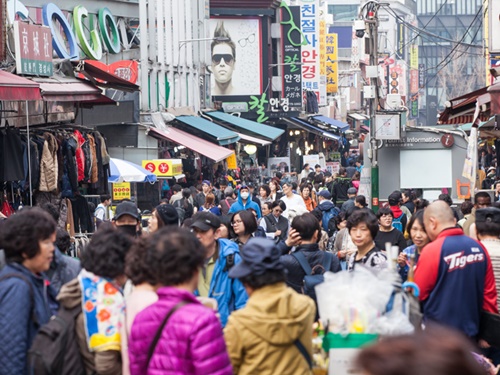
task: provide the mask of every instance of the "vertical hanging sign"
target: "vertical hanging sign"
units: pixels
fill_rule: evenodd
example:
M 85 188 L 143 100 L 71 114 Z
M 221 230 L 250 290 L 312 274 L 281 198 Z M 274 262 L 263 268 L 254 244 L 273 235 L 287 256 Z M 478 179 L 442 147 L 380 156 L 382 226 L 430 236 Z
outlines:
M 327 85 L 327 93 L 337 93 L 338 91 L 338 34 L 334 33 L 326 35 L 326 63 Z
M 320 39 L 320 96 L 319 105 L 327 105 L 327 97 L 326 66 L 326 22 L 324 19 L 320 19 L 319 37 Z
M 319 0 L 299 0 L 301 15 L 301 29 L 306 38 L 307 44 L 302 47 L 302 75 L 303 89 L 313 91 L 319 102 L 320 98 L 320 76 L 319 35 Z
M 418 45 L 412 45 L 410 48 L 410 107 L 410 115 L 413 119 L 418 117 L 418 109 L 419 87 L 419 75 L 418 52 Z
M 282 39 L 283 73 L 282 97 L 288 100 L 289 107 L 302 107 L 303 102 L 302 95 L 301 53 L 301 48 L 303 44 L 307 43 L 305 37 L 300 28 L 300 6 L 289 6 L 284 2 L 280 4 L 281 10 Z

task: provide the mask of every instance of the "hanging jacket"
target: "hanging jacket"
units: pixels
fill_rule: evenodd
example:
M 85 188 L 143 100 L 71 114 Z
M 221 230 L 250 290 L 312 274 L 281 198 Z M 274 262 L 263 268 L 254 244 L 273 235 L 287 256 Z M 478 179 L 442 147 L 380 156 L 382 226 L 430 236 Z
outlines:
M 22 180 L 25 176 L 25 172 L 23 164 L 23 144 L 18 129 L 5 128 L 0 131 L 0 181 L 17 181 Z
M 312 358 L 312 326 L 316 310 L 313 300 L 308 297 L 297 293 L 287 287 L 285 283 L 277 283 L 254 290 L 249 300 L 246 307 L 232 314 L 224 331 L 228 351 L 235 374 L 242 375 L 258 374 L 263 375 L 306 375 L 313 374 L 306 360 L 294 343 L 299 340 Z
M 63 154 L 63 162 L 64 166 L 63 185 L 62 189 L 63 191 L 63 197 L 73 197 L 73 193 L 78 190 L 78 173 L 76 161 L 76 155 L 78 144 L 76 140 L 72 135 L 62 140 Z
M 84 168 L 84 182 L 89 184 L 91 177 L 92 163 L 92 159 L 91 154 L 90 145 L 87 134 L 82 134 L 83 139 L 85 140 L 82 146 L 82 148 L 84 155 L 85 159 Z
M 58 143 L 55 137 L 51 133 L 45 132 L 44 137 L 45 139 L 40 167 L 40 180 L 39 191 L 46 192 L 52 192 L 58 188 L 58 158 L 57 160 Z
M 20 278 L 12 277 L 0 281 L 0 375 L 27 375 L 26 361 L 27 353 L 40 326 L 48 322 L 52 314 L 49 305 L 49 295 L 52 291 L 47 285 L 46 280 L 41 276 L 36 276 L 21 264 L 15 263 L 8 263 L 0 272 L 0 277 L 12 273 L 21 274 L 29 281 L 33 295 L 33 300 L 30 295 L 30 286 Z M 33 321 L 33 312 L 38 322 Z
M 159 300 L 139 313 L 134 320 L 129 341 L 130 375 L 150 375 L 157 374 L 180 375 L 202 374 L 213 375 L 233 375 L 220 324 L 213 311 L 203 306 L 192 294 L 187 291 L 171 287 L 163 287 L 157 290 Z M 186 301 L 190 302 L 171 315 L 164 329 L 156 346 L 154 353 L 148 367 L 146 363 L 148 350 L 163 319 L 174 306 L 181 301 Z
M 77 142 L 76 156 L 76 160 L 78 175 L 78 182 L 84 181 L 85 177 L 85 156 L 82 147 L 85 142 L 85 140 L 82 135 L 78 130 L 75 130 L 73 134 Z
M 94 137 L 90 134 L 87 134 L 87 138 L 88 140 L 91 158 L 91 162 L 90 183 L 94 183 L 98 182 L 98 171 L 96 145 Z

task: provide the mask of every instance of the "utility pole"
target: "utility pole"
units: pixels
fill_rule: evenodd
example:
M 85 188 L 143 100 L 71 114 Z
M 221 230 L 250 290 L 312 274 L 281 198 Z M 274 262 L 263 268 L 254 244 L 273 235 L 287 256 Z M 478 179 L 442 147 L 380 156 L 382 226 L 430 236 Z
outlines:
M 373 89 L 374 93 L 373 97 L 370 101 L 369 111 L 370 121 L 370 133 L 371 155 L 371 189 L 372 209 L 375 213 L 378 211 L 379 201 L 379 180 L 378 157 L 378 148 L 376 136 L 376 129 L 375 122 L 379 103 L 378 102 L 379 89 L 378 84 L 378 77 L 374 78 L 370 78 L 370 84 Z M 365 22 L 368 26 L 370 45 L 370 65 L 378 68 L 378 10 L 379 6 L 378 3 L 373 2 L 372 6 L 368 10 Z

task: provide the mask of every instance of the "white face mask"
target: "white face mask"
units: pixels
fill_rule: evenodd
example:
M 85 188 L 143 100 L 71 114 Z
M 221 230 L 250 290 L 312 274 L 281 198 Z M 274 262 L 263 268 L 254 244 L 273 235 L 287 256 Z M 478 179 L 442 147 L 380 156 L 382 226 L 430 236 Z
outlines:
M 249 197 L 249 193 L 247 192 L 243 192 L 239 195 L 241 195 L 241 198 L 246 199 Z

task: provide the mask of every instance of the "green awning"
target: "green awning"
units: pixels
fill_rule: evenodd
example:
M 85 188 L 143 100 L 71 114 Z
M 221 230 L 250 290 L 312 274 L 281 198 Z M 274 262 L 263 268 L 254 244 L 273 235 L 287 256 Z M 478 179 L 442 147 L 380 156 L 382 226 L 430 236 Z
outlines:
M 264 137 L 268 139 L 274 140 L 279 137 L 284 133 L 284 130 L 279 128 L 274 127 L 239 117 L 230 115 L 226 113 L 217 111 L 207 112 L 205 114 L 213 118 L 224 122 L 228 124 L 250 132 L 254 134 L 259 137 Z
M 195 116 L 177 116 L 176 120 L 197 130 L 207 134 L 211 137 L 215 138 L 220 145 L 226 145 L 238 142 L 240 138 L 238 134 L 217 124 L 203 118 Z

